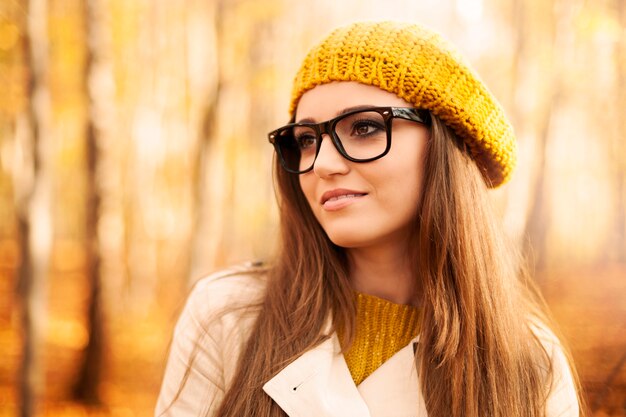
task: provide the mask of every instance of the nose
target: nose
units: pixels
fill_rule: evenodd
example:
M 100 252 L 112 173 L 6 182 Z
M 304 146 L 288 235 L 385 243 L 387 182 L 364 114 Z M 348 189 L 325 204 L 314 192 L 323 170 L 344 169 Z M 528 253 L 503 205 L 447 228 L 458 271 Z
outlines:
M 332 140 L 328 134 L 323 134 L 318 154 L 314 163 L 313 171 L 321 178 L 336 174 L 346 174 L 349 170 L 348 161 L 340 154 Z

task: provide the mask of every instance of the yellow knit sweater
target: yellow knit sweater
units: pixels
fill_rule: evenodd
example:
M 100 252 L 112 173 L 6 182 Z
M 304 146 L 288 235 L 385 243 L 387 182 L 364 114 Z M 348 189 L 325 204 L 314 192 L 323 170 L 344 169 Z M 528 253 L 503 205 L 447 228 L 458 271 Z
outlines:
M 405 346 L 419 333 L 419 311 L 416 307 L 398 304 L 370 295 L 356 292 L 356 331 L 354 340 L 348 351 L 343 354 L 355 384 L 358 385 L 387 360 Z M 340 340 L 344 340 L 341 333 L 339 332 Z

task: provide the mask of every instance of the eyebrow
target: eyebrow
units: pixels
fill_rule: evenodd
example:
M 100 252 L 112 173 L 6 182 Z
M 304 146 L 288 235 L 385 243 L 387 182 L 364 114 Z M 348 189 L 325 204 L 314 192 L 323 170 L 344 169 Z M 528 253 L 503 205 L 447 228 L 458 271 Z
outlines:
M 352 111 L 368 109 L 376 106 L 367 104 L 369 105 L 360 105 L 348 107 L 341 110 L 336 113 L 334 117 L 337 117 Z M 316 123 L 315 119 L 313 118 L 308 117 L 297 121 L 295 122 L 297 123 Z

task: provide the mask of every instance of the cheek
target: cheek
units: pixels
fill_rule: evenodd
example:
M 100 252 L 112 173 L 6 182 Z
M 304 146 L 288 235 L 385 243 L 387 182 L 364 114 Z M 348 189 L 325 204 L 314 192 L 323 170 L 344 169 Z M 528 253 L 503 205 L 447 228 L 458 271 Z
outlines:
M 378 190 L 384 190 L 385 195 L 381 196 L 386 208 L 390 208 L 403 217 L 408 215 L 414 216 L 417 212 L 422 196 L 424 172 L 424 155 L 415 147 L 411 147 L 411 149 L 401 150 L 405 153 L 402 158 L 398 158 L 389 170 L 385 171 L 390 174 L 379 178 L 379 183 Z M 406 155 L 413 155 L 407 158 Z
M 308 172 L 299 176 L 299 181 L 300 187 L 307 201 L 313 210 L 313 207 L 315 199 L 315 179 L 312 172 Z

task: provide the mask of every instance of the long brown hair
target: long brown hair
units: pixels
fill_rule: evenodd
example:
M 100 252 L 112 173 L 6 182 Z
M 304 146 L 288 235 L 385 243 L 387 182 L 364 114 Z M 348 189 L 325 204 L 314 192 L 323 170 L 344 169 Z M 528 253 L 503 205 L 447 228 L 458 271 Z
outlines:
M 428 413 L 430 417 L 465 416 L 542 416 L 551 379 L 550 360 L 528 325 L 533 319 L 548 323 L 539 299 L 526 276 L 521 270 L 517 252 L 506 244 L 496 218 L 490 211 L 486 185 L 481 173 L 460 140 L 438 118 L 433 117 L 425 163 L 423 190 L 411 251 L 415 279 L 421 291 L 418 302 L 422 307 L 421 330 L 416 362 Z M 275 163 L 275 176 L 280 211 L 281 247 L 268 272 L 268 284 L 261 310 L 241 355 L 235 375 L 216 416 L 285 416 L 284 412 L 262 390 L 262 386 L 292 360 L 328 337 L 326 325 L 331 318 L 335 327 L 341 326 L 347 341 L 351 340 L 354 330 L 355 307 L 345 252 L 331 242 L 315 218 L 300 188 L 297 176 L 287 173 Z

